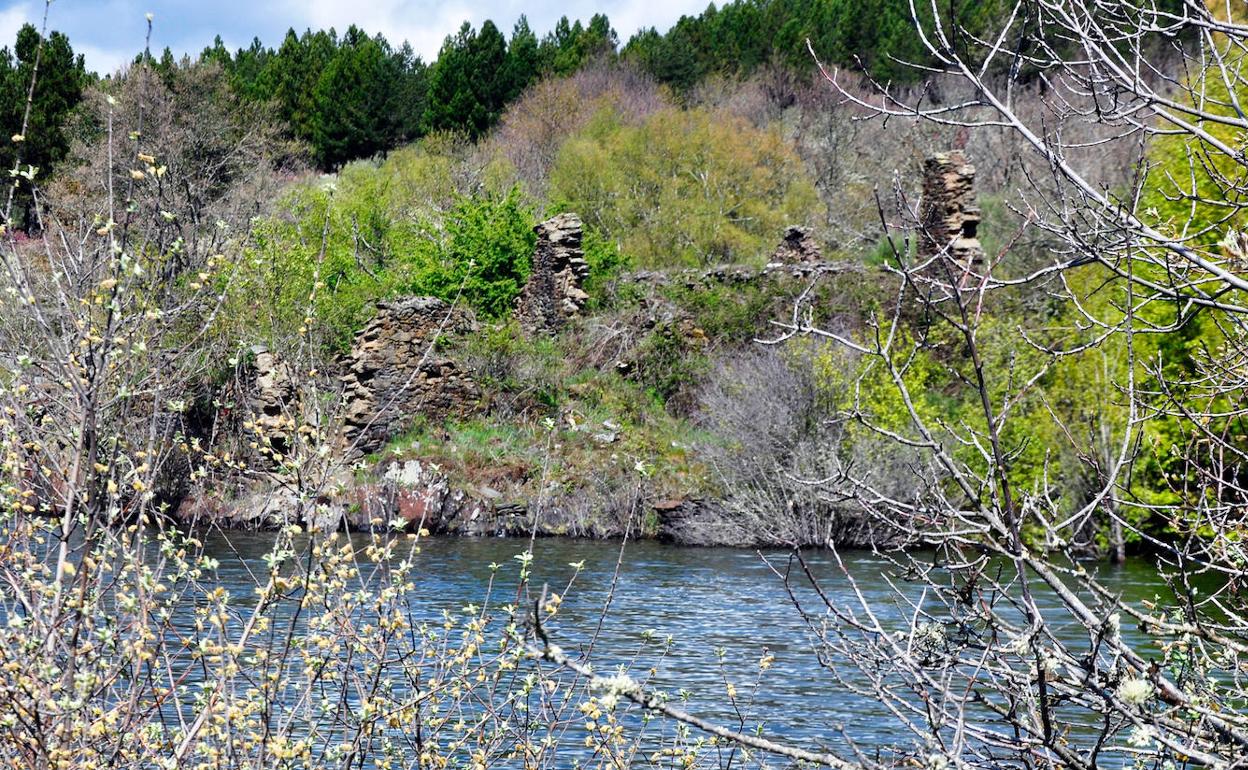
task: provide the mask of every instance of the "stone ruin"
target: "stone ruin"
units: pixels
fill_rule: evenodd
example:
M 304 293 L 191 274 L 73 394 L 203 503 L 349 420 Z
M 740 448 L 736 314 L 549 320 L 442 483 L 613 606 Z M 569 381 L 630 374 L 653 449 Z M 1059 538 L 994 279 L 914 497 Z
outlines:
M 813 238 L 808 228 L 797 226 L 791 226 L 786 229 L 783 239 L 773 254 L 769 261 L 778 264 L 810 264 L 823 262 L 823 256 L 819 247 Z
M 430 297 L 409 297 L 377 304 L 376 316 L 356 337 L 343 374 L 345 409 L 343 437 L 349 454 L 361 455 L 373 452 L 407 428 L 415 416 L 423 415 L 435 420 L 474 413 L 479 407 L 481 392 L 470 373 L 435 348 L 439 335 L 468 332 L 475 329 L 475 322 L 469 314 L 439 299 Z
M 248 400 L 248 408 L 258 436 L 268 441 L 275 451 L 284 453 L 288 450 L 292 431 L 296 428 L 294 416 L 291 411 L 297 407 L 297 396 L 295 378 L 291 367 L 276 354 L 261 346 L 252 349 L 254 378 Z
M 942 255 L 955 262 L 957 273 L 976 272 L 983 266 L 984 252 L 976 234 L 981 218 L 974 191 L 975 169 L 960 149 L 944 153 L 938 153 L 925 161 L 920 214 L 920 228 L 918 250 L 919 261 L 926 262 Z
M 535 226 L 538 238 L 533 258 L 530 278 L 517 299 L 516 314 L 521 326 L 531 333 L 554 334 L 572 318 L 579 317 L 589 296 L 581 289 L 590 272 L 582 248 L 583 229 L 579 215 L 565 212 Z

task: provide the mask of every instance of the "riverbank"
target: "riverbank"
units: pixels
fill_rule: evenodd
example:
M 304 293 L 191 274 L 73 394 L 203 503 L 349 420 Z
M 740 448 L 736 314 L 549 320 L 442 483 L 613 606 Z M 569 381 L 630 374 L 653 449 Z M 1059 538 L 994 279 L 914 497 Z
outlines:
M 835 421 L 840 380 L 830 376 L 849 364 L 841 352 L 803 340 L 764 347 L 755 342 L 799 302 L 818 302 L 835 326 L 857 323 L 873 294 L 862 285 L 863 266 L 825 260 L 808 231 L 789 227 L 766 265 L 616 273 L 590 286 L 579 217 L 562 214 L 538 226 L 532 273 L 510 316 L 492 322 L 433 297 L 400 297 L 378 303 L 374 315 L 333 365 L 319 365 L 315 377 L 300 377 L 301 364 L 278 352 L 258 348 L 238 363 L 226 390 L 207 389 L 184 423 L 211 468 L 170 496 L 170 511 L 178 521 L 241 529 L 278 528 L 292 521 L 322 529 L 362 530 L 397 527 L 471 536 L 529 534 L 591 538 L 639 537 L 690 545 L 887 545 L 893 535 L 869 524 L 850 504 L 830 502 L 802 479 L 830 476 L 868 441 L 848 438 Z M 889 457 L 872 460 L 881 478 L 888 473 Z
M 240 531 L 276 530 L 293 523 L 320 531 L 404 531 L 468 537 L 569 537 L 594 540 L 639 539 L 685 546 L 779 547 L 804 546 L 887 547 L 899 534 L 872 527 L 850 510 L 828 506 L 821 510 L 778 509 L 771 518 L 776 524 L 802 520 L 811 534 L 803 539 L 785 539 L 788 530 L 766 526 L 748 529 L 737 523 L 746 517 L 722 500 L 698 498 L 656 498 L 640 476 L 631 488 L 572 496 L 550 485 L 549 494 L 537 500 L 516 497 L 519 486 L 509 483 L 496 487 L 468 486 L 454 480 L 446 468 L 430 461 L 389 460 L 323 487 L 319 493 L 301 496 L 289 487 L 254 483 L 250 491 L 236 490 L 228 494 L 200 493 L 185 499 L 173 513 L 174 520 L 183 525 Z M 826 528 L 820 534 L 811 522 Z

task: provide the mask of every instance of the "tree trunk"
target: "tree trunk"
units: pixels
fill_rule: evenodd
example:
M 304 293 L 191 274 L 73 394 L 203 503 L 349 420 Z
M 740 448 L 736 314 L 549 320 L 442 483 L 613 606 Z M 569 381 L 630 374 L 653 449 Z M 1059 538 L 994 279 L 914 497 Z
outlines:
M 1122 525 L 1120 520 L 1115 514 L 1113 504 L 1109 503 L 1106 508 L 1109 515 L 1110 527 L 1110 552 L 1109 556 L 1111 564 L 1122 564 L 1125 560 L 1125 540 Z

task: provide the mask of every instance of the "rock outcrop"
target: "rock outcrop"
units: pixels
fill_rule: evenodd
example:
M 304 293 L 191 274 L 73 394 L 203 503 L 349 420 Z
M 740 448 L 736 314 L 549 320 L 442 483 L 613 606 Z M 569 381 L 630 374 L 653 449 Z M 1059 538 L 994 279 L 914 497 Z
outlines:
M 357 455 L 373 452 L 408 427 L 416 416 L 422 415 L 434 420 L 474 413 L 480 406 L 480 390 L 469 372 L 437 349 L 437 337 L 474 330 L 476 325 L 470 315 L 433 297 L 411 297 L 377 304 L 377 316 L 357 335 L 343 375 L 345 407 L 343 437 L 347 453 Z
M 387 461 L 373 468 L 363 479 L 343 472 L 319 489 L 300 493 L 288 487 L 258 478 L 236 489 L 212 489 L 184 500 L 173 512 L 174 519 L 191 526 L 208 525 L 230 529 L 273 530 L 293 523 L 324 532 L 337 530 L 386 532 L 427 530 L 432 533 L 477 536 L 509 536 L 527 533 L 528 520 L 522 507 L 499 505 L 486 493 L 454 484 L 436 464 L 419 460 Z
M 939 256 L 945 256 L 952 260 L 962 272 L 975 271 L 983 264 L 984 252 L 976 234 L 981 218 L 974 191 L 975 169 L 960 149 L 948 152 L 936 154 L 925 162 L 921 204 L 918 255 L 923 262 Z
M 803 263 L 807 264 L 822 263 L 823 257 L 820 248 L 813 238 L 809 229 L 798 226 L 791 226 L 786 229 L 783 239 L 771 257 L 770 262 L 785 264 Z
M 379 518 L 389 522 L 401 520 L 409 530 L 426 529 L 432 532 L 471 535 L 487 535 L 510 534 L 498 530 L 491 501 L 453 484 L 435 464 L 416 460 L 407 460 L 386 465 L 379 483 L 357 491 L 357 504 L 353 508 L 362 512 L 376 509 L 366 518 L 357 514 L 349 523 L 353 528 L 364 529 L 375 526 Z
M 554 334 L 571 319 L 580 316 L 588 297 L 582 287 L 589 274 L 589 268 L 582 249 L 583 230 L 579 215 L 565 212 L 535 226 L 538 239 L 533 257 L 530 277 L 517 300 L 516 315 L 522 327 L 533 333 Z
M 173 512 L 174 519 L 189 526 L 208 526 L 225 529 L 254 530 L 274 530 L 291 523 L 304 523 L 307 508 L 293 491 L 286 487 L 266 484 L 252 484 L 231 494 L 219 489 L 204 490 L 199 494 L 186 497 Z

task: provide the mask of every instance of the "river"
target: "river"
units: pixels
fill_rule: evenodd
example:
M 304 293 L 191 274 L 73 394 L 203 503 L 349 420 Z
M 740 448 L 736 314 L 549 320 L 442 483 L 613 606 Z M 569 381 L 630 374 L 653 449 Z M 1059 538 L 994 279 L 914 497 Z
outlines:
M 648 541 L 628 543 L 621 552 L 619 543 L 541 538 L 533 543 L 532 585 L 562 592 L 578 563 L 582 565 L 551 632 L 565 649 L 574 650 L 585 643 L 603 619 L 592 656 L 599 671 L 627 661 L 633 670 L 658 669 L 653 683 L 670 692 L 686 691 L 689 711 L 733 724 L 734 714 L 724 706 L 726 681 L 745 691 L 758 677 L 760 656 L 774 655 L 774 663 L 761 679 L 745 728 L 812 746 L 837 740 L 839 727 L 864 745 L 886 745 L 896 738 L 896 725 L 879 704 L 848 693 L 817 661 L 807 628 L 792 603 L 782 580 L 767 566 L 764 556 L 782 568 L 789 554 L 741 549 L 677 547 Z M 508 539 L 427 538 L 417 558 L 414 604 L 431 619 L 483 600 L 493 575 L 495 597 L 514 597 L 517 569 L 492 570 L 490 564 L 516 565 L 515 557 L 530 547 L 527 540 Z M 254 585 L 253 570 L 273 544 L 273 534 L 238 532 L 202 534 L 207 553 L 221 562 L 216 576 L 225 588 L 247 596 Z M 893 569 L 881 556 L 858 550 L 841 556 L 867 598 L 887 612 L 893 592 L 882 576 Z M 1153 565 L 1138 559 L 1119 567 L 1102 567 L 1102 581 L 1131 600 L 1150 597 L 1165 590 Z M 814 551 L 806 556 L 833 604 L 853 606 L 850 586 L 830 553 Z M 1055 607 L 1055 597 L 1044 596 L 1045 607 Z M 670 647 L 652 642 L 671 636 Z M 610 613 L 601 614 L 610 593 Z M 808 588 L 800 588 L 801 595 L 814 599 Z

